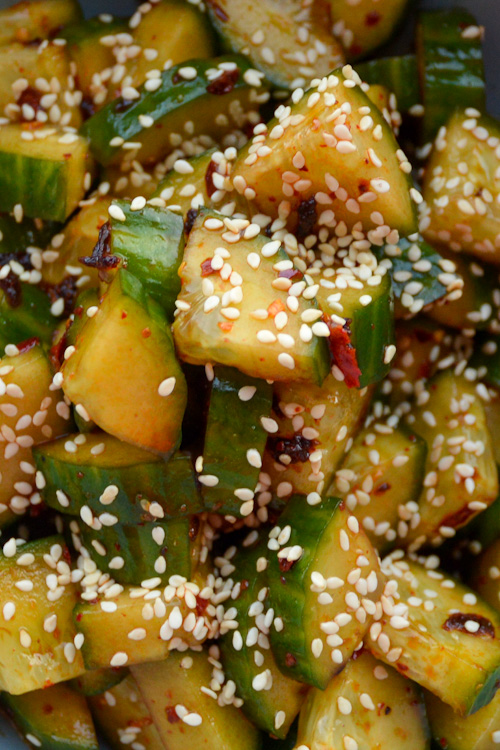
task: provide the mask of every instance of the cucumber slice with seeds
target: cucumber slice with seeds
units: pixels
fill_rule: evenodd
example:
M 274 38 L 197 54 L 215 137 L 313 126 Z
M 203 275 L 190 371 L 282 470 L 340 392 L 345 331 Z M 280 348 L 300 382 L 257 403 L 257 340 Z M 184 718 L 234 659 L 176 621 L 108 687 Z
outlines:
M 43 474 L 45 485 L 42 492 L 45 502 L 58 511 L 79 516 L 83 505 L 87 505 L 95 515 L 108 511 L 117 516 L 123 524 L 139 524 L 159 518 L 174 518 L 201 512 L 204 508 L 195 479 L 191 455 L 183 451 L 177 452 L 166 464 L 162 459 L 104 433 L 91 433 L 83 441 L 81 436 L 75 435 L 40 446 L 32 452 L 38 470 Z
M 270 636 L 272 649 L 281 670 L 293 679 L 324 689 L 332 677 L 342 669 L 360 643 L 369 627 L 371 615 L 375 613 L 382 580 L 377 556 L 364 532 L 360 528 L 357 520 L 349 513 L 340 499 L 329 497 L 312 506 L 302 496 L 297 495 L 290 500 L 270 536 L 269 572 L 270 602 L 275 617 Z
M 370 627 L 370 637 L 364 642 L 375 656 L 427 689 L 462 715 L 469 715 L 487 705 L 495 695 L 500 666 L 500 616 L 468 588 L 435 569 L 430 557 L 427 568 L 396 553 L 394 557 L 385 558 L 382 569 L 390 578 L 380 618 Z
M 160 454 L 171 454 L 180 440 L 180 429 L 186 402 L 186 386 L 184 377 L 176 358 L 172 339 L 164 311 L 146 294 L 141 282 L 123 268 L 117 272 L 95 315 L 87 320 L 76 343 L 76 348 L 65 361 L 62 370 L 64 392 L 75 405 L 80 404 L 90 419 L 94 420 L 99 427 L 125 441 Z M 140 405 L 132 396 L 137 382 L 141 382 Z
M 266 0 L 258 5 L 244 0 L 210 0 L 208 4 L 209 17 L 227 47 L 236 52 L 244 52 L 275 86 L 283 88 L 295 88 L 306 85 L 312 77 L 326 75 L 344 62 L 344 54 L 340 44 L 328 31 L 328 15 L 321 3 L 307 5 L 284 0 Z
M 193 122 L 193 132 L 189 135 L 203 135 L 212 137 L 218 141 L 228 132 L 236 128 L 242 128 L 248 123 L 255 124 L 259 117 L 255 110 L 269 97 L 259 77 L 244 56 L 229 55 L 209 60 L 191 60 L 175 66 L 163 72 L 159 78 L 148 81 L 141 87 L 136 98 L 129 100 L 120 98 L 110 103 L 83 124 L 82 131 L 90 140 L 92 151 L 98 162 L 105 165 L 136 158 L 142 163 L 156 162 L 173 150 L 178 135 L 183 133 L 186 120 Z M 127 144 L 135 144 L 132 149 Z
M 344 226 L 349 230 L 360 224 L 372 243 L 380 245 L 397 240 L 416 231 L 416 217 L 409 174 L 409 164 L 384 117 L 362 90 L 361 80 L 349 65 L 321 80 L 317 79 L 316 86 L 305 93 L 297 92 L 292 96 L 292 106 L 278 108 L 275 119 L 266 126 L 259 126 L 258 133 L 238 155 L 232 173 L 232 181 L 236 190 L 250 200 L 254 200 L 260 210 L 270 216 L 289 217 L 290 230 L 296 229 L 301 219 L 301 206 L 315 209 L 319 226 L 343 231 Z
M 43 129 L 36 132 L 40 135 L 27 140 L 22 137 L 23 133 L 31 133 L 22 125 L 12 124 L 0 126 L 0 211 L 10 212 L 17 205 L 21 206 L 25 215 L 55 221 L 63 221 L 75 210 L 90 184 L 93 170 L 93 163 L 88 150 L 88 143 L 86 139 L 73 133 L 54 132 L 54 128 L 46 128 L 46 134 L 42 137 Z
M 324 691 L 312 688 L 300 713 L 297 744 L 313 750 L 323 750 L 327 748 L 371 748 L 396 747 L 402 750 L 429 750 L 430 733 L 425 713 L 425 706 L 420 693 L 414 684 L 391 668 L 385 668 L 364 649 L 355 652 L 343 671 L 332 679 Z
M 180 271 L 182 286 L 177 303 L 178 313 L 173 328 L 175 342 L 180 358 L 192 364 L 205 364 L 209 362 L 232 366 L 253 377 L 275 380 L 300 380 L 321 383 L 329 370 L 329 353 L 324 333 L 318 337 L 302 320 L 303 313 L 316 307 L 314 299 L 303 285 L 293 303 L 289 303 L 288 291 L 292 286 L 293 264 L 278 241 L 270 241 L 259 234 L 260 228 L 247 220 L 235 221 L 209 210 L 201 210 L 190 233 Z

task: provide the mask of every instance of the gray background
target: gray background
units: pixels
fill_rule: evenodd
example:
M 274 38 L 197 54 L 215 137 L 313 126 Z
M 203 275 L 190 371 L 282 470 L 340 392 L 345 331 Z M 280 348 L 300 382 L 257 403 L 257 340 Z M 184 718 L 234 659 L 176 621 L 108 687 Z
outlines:
M 444 8 L 458 5 L 467 9 L 474 13 L 479 23 L 486 26 L 486 34 L 484 54 L 488 87 L 488 108 L 491 114 L 500 117 L 500 78 L 497 67 L 500 56 L 500 0 L 459 0 L 455 2 L 451 0 L 422 0 L 420 6 L 424 8 Z M 137 5 L 133 0 L 80 0 L 88 17 L 105 12 L 111 12 L 121 16 L 132 14 Z M 20 741 L 11 728 L 0 718 L 0 750 L 26 750 L 26 745 Z M 398 39 L 389 46 L 388 53 L 407 52 L 410 48 L 413 35 L 413 22 L 409 21 L 406 26 L 401 32 Z M 0 8 L 8 6 L 12 4 L 9 0 L 0 0 Z

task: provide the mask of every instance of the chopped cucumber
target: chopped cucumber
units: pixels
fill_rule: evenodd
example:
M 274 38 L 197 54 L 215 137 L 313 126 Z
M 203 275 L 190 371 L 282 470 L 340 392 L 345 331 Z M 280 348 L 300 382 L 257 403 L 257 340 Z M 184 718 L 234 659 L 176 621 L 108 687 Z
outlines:
M 244 548 L 235 556 L 236 573 L 232 575 L 236 582 L 238 596 L 232 598 L 231 605 L 237 610 L 234 618 L 238 624 L 237 630 L 227 632 L 220 641 L 221 657 L 226 677 L 235 683 L 237 695 L 243 700 L 242 711 L 257 727 L 281 739 L 288 735 L 291 725 L 298 713 L 307 693 L 307 686 L 281 673 L 269 645 L 269 629 L 265 621 L 267 613 L 265 609 L 269 596 L 267 565 L 268 551 L 265 544 L 259 544 L 249 549 L 244 544 Z M 265 600 L 260 592 L 266 592 Z M 265 678 L 263 690 L 261 684 Z
M 415 505 L 421 495 L 426 465 L 427 443 L 416 434 L 401 426 L 394 428 L 382 423 L 372 423 L 356 437 L 339 470 L 329 492 L 345 499 L 346 506 L 360 522 L 374 547 L 380 551 L 385 551 L 397 538 L 399 521 L 407 516 L 405 512 L 407 504 Z
M 382 565 L 383 572 L 390 577 L 392 593 L 388 595 L 380 617 L 370 628 L 370 637 L 364 643 L 376 657 L 395 667 L 405 675 L 427 689 L 462 715 L 469 715 L 487 705 L 495 694 L 500 671 L 500 616 L 467 587 L 433 568 L 431 557 L 427 568 L 395 553 L 394 557 L 387 557 Z
M 17 205 L 21 206 L 25 215 L 55 221 L 63 221 L 76 209 L 86 190 L 87 175 L 92 176 L 93 166 L 88 150 L 88 143 L 86 139 L 73 133 L 66 133 L 50 128 L 37 131 L 38 137 L 33 136 L 29 139 L 22 138 L 23 134 L 32 134 L 21 123 L 0 126 L 0 210 L 9 212 Z
M 215 376 L 212 382 L 204 444 L 202 473 L 198 475 L 205 507 L 211 511 L 237 516 L 250 514 L 253 509 L 253 497 L 258 481 L 267 435 L 262 422 L 270 417 L 272 401 L 272 387 L 264 381 L 251 378 L 232 368 L 215 368 Z
M 31 505 L 37 506 L 41 500 L 32 470 L 33 462 L 32 447 L 64 434 L 71 429 L 70 412 L 63 400 L 61 391 L 51 391 L 52 374 L 48 358 L 34 339 L 19 347 L 20 353 L 15 356 L 5 356 L 0 361 L 1 380 L 6 390 L 0 398 L 0 407 L 2 414 L 2 434 L 4 446 L 0 458 L 0 526 L 4 527 L 27 511 Z M 27 416 L 20 422 L 20 416 Z
M 3 8 L 0 12 L 0 45 L 4 45 L 10 42 L 15 41 L 26 43 L 46 38 L 67 24 L 77 22 L 81 22 L 82 12 L 77 0 L 30 0 L 30 2 L 20 1 L 7 8 Z
M 4 615 L 0 635 L 0 688 L 14 695 L 18 695 L 76 677 L 84 671 L 82 656 L 72 643 L 76 633 L 71 614 L 78 598 L 77 586 L 70 582 L 61 585 L 60 596 L 50 595 L 45 578 L 55 570 L 62 576 L 69 572 L 69 553 L 62 538 L 53 536 L 22 545 L 11 555 L 11 548 L 15 547 L 14 539 L 9 540 L 8 555 L 4 552 L 0 557 L 0 592 Z
M 500 611 L 500 575 L 498 571 L 500 570 L 500 539 L 497 537 L 480 556 L 475 567 L 470 576 L 471 584 L 473 587 L 488 604 L 495 609 Z
M 359 0 L 355 6 L 348 0 L 329 0 L 333 25 L 333 32 L 341 41 L 350 60 L 366 56 L 371 52 L 388 41 L 403 18 L 409 4 L 408 0 L 387 0 L 382 4 L 375 0 Z
M 372 750 L 379 748 L 396 748 L 400 750 L 428 750 L 430 738 L 424 703 L 420 694 L 413 682 L 398 674 L 394 668 L 385 668 L 364 649 L 355 652 L 343 671 L 332 679 L 324 691 L 312 688 L 300 713 L 297 746 L 303 746 L 311 750 L 325 750 L 329 748 L 365 748 Z
M 204 135 L 220 140 L 227 132 L 258 120 L 258 115 L 255 110 L 268 96 L 259 76 L 243 56 L 228 55 L 223 57 L 207 60 L 192 60 L 174 66 L 163 72 L 160 77 L 140 87 L 138 99 L 128 100 L 121 97 L 111 102 L 84 123 L 82 131 L 90 140 L 92 151 L 98 162 L 104 165 L 137 158 L 141 163 L 155 162 L 173 150 L 179 133 L 183 133 L 186 120 L 193 123 L 193 135 Z
M 292 263 L 278 241 L 269 241 L 258 233 L 259 227 L 246 220 L 240 223 L 209 210 L 201 210 L 190 233 L 180 271 L 182 286 L 177 305 L 178 312 L 173 328 L 176 347 L 182 359 L 193 364 L 217 363 L 235 367 L 249 376 L 265 379 L 323 382 L 329 368 L 328 347 L 324 336 L 317 336 L 302 320 L 302 315 L 316 307 L 314 299 L 304 288 L 288 307 L 289 291 L 293 283 L 289 275 L 294 272 Z
M 92 601 L 78 604 L 74 611 L 74 620 L 77 629 L 85 638 L 81 651 L 86 669 L 97 669 L 135 664 L 166 659 L 173 648 L 197 647 L 208 637 L 212 637 L 215 631 L 209 603 L 203 590 L 205 582 L 197 573 L 193 582 L 189 582 L 189 588 L 178 582 L 186 579 L 173 577 L 174 584 L 167 587 L 160 597 L 143 599 L 149 589 L 126 587 L 109 603 L 104 595 Z M 150 578 L 151 582 L 155 583 L 161 580 Z
M 417 509 L 409 513 L 405 528 L 401 525 L 400 532 L 406 543 L 415 549 L 427 542 L 437 545 L 447 538 L 453 537 L 457 529 L 464 525 L 494 501 L 498 495 L 498 475 L 493 453 L 492 441 L 487 427 L 484 406 L 474 386 L 463 377 L 454 375 L 453 370 L 447 370 L 434 377 L 419 392 L 416 407 L 408 419 L 412 429 L 427 441 L 428 451 L 422 495 Z
M 500 693 L 497 692 L 489 704 L 470 716 L 463 717 L 453 711 L 451 707 L 441 701 L 430 693 L 425 693 L 425 705 L 430 724 L 431 730 L 437 749 L 452 750 L 491 750 L 498 741 L 500 734 Z
M 126 270 L 120 269 L 115 276 L 95 315 L 87 320 L 76 343 L 76 348 L 63 365 L 63 390 L 75 405 L 81 405 L 89 417 L 104 430 L 127 442 L 160 454 L 170 454 L 179 442 L 181 424 L 186 402 L 186 386 L 184 377 L 176 358 L 171 334 L 163 311 L 146 293 L 141 283 Z M 135 399 L 135 389 L 138 381 L 141 385 L 140 400 Z
M 361 79 L 371 85 L 382 84 L 391 92 L 395 94 L 399 111 L 404 114 L 410 111 L 412 107 L 420 103 L 420 95 L 418 81 L 417 59 L 415 55 L 410 54 L 402 56 L 386 57 L 373 59 L 356 65 L 356 70 Z
M 88 670 L 78 677 L 73 679 L 70 683 L 74 690 L 87 697 L 91 697 L 100 695 L 106 691 L 111 689 L 120 683 L 126 677 L 128 672 L 127 668 L 109 668 L 105 669 Z
M 321 492 L 323 487 L 328 487 L 335 470 L 344 458 L 346 448 L 362 424 L 371 400 L 372 390 L 349 388 L 333 375 L 329 375 L 321 387 L 310 384 L 290 383 L 278 383 L 274 385 L 275 404 L 272 416 L 279 428 L 269 436 L 264 459 L 264 470 L 270 477 L 273 494 L 280 498 L 296 493 L 307 495 L 312 492 Z
M 288 216 L 291 231 L 301 222 L 301 211 L 312 206 L 318 215 L 318 226 L 328 228 L 361 226 L 373 244 L 395 241 L 416 231 L 415 205 L 410 191 L 412 186 L 408 171 L 409 164 L 384 117 L 362 90 L 359 77 L 349 65 L 323 79 L 316 79 L 315 86 L 300 96 L 300 91 L 292 97 L 294 103 L 289 107 L 281 106 L 276 112 L 276 117 L 266 127 L 260 126 L 258 133 L 238 155 L 231 176 L 235 189 L 247 198 L 253 200 L 261 211 L 270 216 Z
M 463 107 L 484 111 L 486 107 L 485 96 L 486 92 L 481 41 L 481 33 L 475 17 L 463 8 L 420 12 L 416 36 L 417 56 L 422 103 L 424 107 L 424 114 L 422 124 L 422 140 L 426 142 L 433 139 L 440 127 L 444 125 L 453 110 Z
M 9 343 L 17 345 L 28 339 L 36 338 L 46 347 L 50 347 L 58 320 L 51 312 L 51 300 L 45 290 L 36 285 L 18 281 L 11 270 L 0 293 L 0 345 L 2 349 Z
M 270 602 L 275 617 L 270 634 L 271 645 L 278 664 L 283 673 L 295 679 L 323 690 L 333 676 L 341 670 L 361 642 L 370 624 L 370 616 L 375 612 L 382 581 L 377 555 L 356 519 L 347 510 L 341 500 L 331 497 L 311 503 L 302 496 L 297 495 L 290 500 L 270 536 L 269 574 Z
M 211 681 L 213 668 L 205 652 L 192 652 L 187 656 L 173 652 L 167 660 L 154 664 L 147 664 L 133 667 L 132 671 L 162 741 L 169 750 L 187 750 L 194 747 L 206 750 L 258 750 L 260 743 L 259 732 L 234 705 L 221 705 L 201 688 L 208 687 Z
M 291 0 L 265 0 L 257 4 L 243 0 L 208 0 L 208 12 L 211 20 L 226 47 L 247 55 L 275 86 L 283 88 L 295 88 L 306 85 L 311 78 L 326 75 L 344 62 L 344 54 L 340 44 L 328 31 L 328 16 L 321 3 L 311 4 L 296 3 Z M 314 49 L 314 64 L 308 62 L 307 54 L 311 55 Z
M 467 109 L 453 114 L 440 130 L 425 172 L 423 192 L 428 207 L 421 220 L 425 237 L 431 242 L 443 243 L 453 250 L 472 254 L 487 262 L 500 264 L 500 216 L 498 174 L 500 159 L 497 144 L 500 134 L 499 122 L 472 109 Z
M 133 734 L 133 741 L 141 744 L 148 750 L 164 750 L 164 746 L 154 725 L 145 703 L 140 694 L 139 688 L 132 675 L 127 675 L 127 677 L 117 685 L 107 690 L 104 694 L 90 698 L 89 703 L 93 717 L 100 731 L 113 750 L 123 750 L 123 739 Z
M 86 435 L 84 440 L 81 436 L 74 435 L 34 448 L 33 455 L 35 464 L 44 477 L 45 483 L 42 493 L 46 503 L 58 511 L 79 516 L 83 506 L 87 505 L 95 516 L 108 511 L 117 516 L 121 523 L 130 525 L 150 522 L 157 518 L 171 518 L 189 515 L 202 511 L 204 507 L 196 483 L 191 455 L 183 451 L 177 453 L 167 462 L 149 452 L 123 442 L 110 435 L 98 432 Z
M 4 692 L 1 697 L 1 703 L 6 707 L 7 711 L 32 747 L 40 747 L 44 750 L 98 750 L 98 743 L 91 715 L 85 697 L 80 695 L 67 684 L 57 684 L 20 695 L 10 695 Z

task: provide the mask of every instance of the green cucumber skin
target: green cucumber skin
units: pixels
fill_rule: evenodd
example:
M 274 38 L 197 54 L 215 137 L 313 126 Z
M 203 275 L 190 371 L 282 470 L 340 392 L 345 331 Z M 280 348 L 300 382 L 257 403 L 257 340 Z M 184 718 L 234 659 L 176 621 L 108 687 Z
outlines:
M 190 581 L 191 575 L 191 552 L 189 536 L 190 526 L 190 518 L 179 518 L 163 523 L 149 523 L 127 526 L 120 523 L 94 531 L 83 522 L 79 524 L 81 541 L 98 567 L 104 572 L 109 572 L 118 583 L 125 585 L 140 585 L 142 581 L 158 576 L 165 582 L 174 574 L 184 576 Z M 165 533 L 164 543 L 159 545 L 153 540 L 152 533 L 154 528 L 162 528 Z M 160 555 L 166 559 L 166 573 L 158 573 L 153 565 Z M 108 567 L 110 559 L 120 555 L 124 561 L 123 568 L 117 569 Z M 98 540 L 108 550 L 105 555 L 100 555 L 92 544 L 92 540 Z
M 495 337 L 482 334 L 476 338 L 474 354 L 470 361 L 470 366 L 480 371 L 480 379 L 493 388 L 500 389 L 500 352 L 497 347 L 493 354 L 488 354 L 482 350 L 483 345 L 489 341 L 496 342 Z
M 395 345 L 394 303 L 391 285 L 390 281 L 384 281 L 389 285 L 388 293 L 380 295 L 368 308 L 369 315 L 364 314 L 362 307 L 355 310 L 352 320 L 351 327 L 352 334 L 351 338 L 352 344 L 356 352 L 356 358 L 361 374 L 359 378 L 360 388 L 379 382 L 387 375 L 391 367 L 390 363 L 384 361 L 387 346 Z
M 119 684 L 128 675 L 128 669 L 123 667 L 113 668 L 106 668 L 87 671 L 79 677 L 72 679 L 70 682 L 71 687 L 77 692 L 87 697 L 92 697 L 101 694 Z
M 84 45 L 89 39 L 93 41 L 98 40 L 105 35 L 114 34 L 127 31 L 128 27 L 128 18 L 115 17 L 111 22 L 103 22 L 97 17 L 93 17 L 64 27 L 57 36 L 66 40 L 68 48 L 75 46 Z
M 83 505 L 87 504 L 96 515 L 108 510 L 119 517 L 121 524 L 139 524 L 153 520 L 153 516 L 143 507 L 141 501 L 158 502 L 162 507 L 166 518 L 182 517 L 203 511 L 203 504 L 196 483 L 191 456 L 186 452 L 177 452 L 168 462 L 151 460 L 151 463 L 124 467 L 106 467 L 77 464 L 61 461 L 45 455 L 43 445 L 33 451 L 35 464 L 46 480 L 43 496 L 46 503 L 56 510 L 78 516 Z M 111 506 L 104 506 L 98 499 L 108 485 L 115 485 L 119 491 Z M 70 502 L 69 508 L 63 508 L 56 497 L 56 490 L 63 490 Z
M 61 226 L 59 222 L 44 221 L 44 222 L 26 217 L 19 223 L 10 215 L 0 215 L 0 254 L 25 251 L 28 246 L 33 246 L 44 249 L 52 237 L 60 230 Z
M 149 92 L 141 85 L 140 96 L 122 111 L 123 99 L 118 99 L 108 104 L 84 123 L 81 130 L 90 140 L 91 150 L 98 162 L 105 166 L 119 159 L 123 152 L 120 146 L 110 146 L 110 141 L 117 136 L 127 141 L 133 141 L 145 131 L 138 118 L 140 114 L 152 117 L 157 127 L 162 127 L 164 118 L 180 107 L 190 104 L 194 106 L 197 99 L 211 95 L 206 92 L 208 81 L 205 75 L 206 71 L 221 62 L 236 62 L 241 74 L 233 90 L 248 90 L 248 85 L 244 82 L 243 74 L 252 67 L 249 61 L 241 55 L 227 55 L 211 60 L 190 60 L 162 72 L 162 84 L 155 92 Z M 193 66 L 197 71 L 197 77 L 192 80 L 179 79 L 178 74 L 179 68 Z M 214 102 L 224 97 L 214 96 Z
M 417 54 L 420 72 L 421 97 L 425 110 L 422 125 L 422 138 L 425 143 L 432 140 L 441 126 L 445 124 L 454 109 L 472 107 L 485 112 L 486 106 L 486 93 L 482 52 L 480 39 L 464 39 L 461 33 L 465 27 L 478 24 L 473 15 L 462 9 L 456 8 L 451 10 L 427 11 L 420 14 L 417 32 Z
M 9 152 L 0 152 L 0 169 L 1 179 L 0 202 L 0 211 L 10 212 L 16 204 L 22 205 L 25 216 L 62 222 L 66 220 L 68 214 L 67 205 L 67 195 L 68 167 L 66 163 Z
M 50 312 L 51 304 L 49 297 L 40 287 L 21 282 L 21 303 L 15 307 L 10 306 L 5 295 L 0 292 L 0 345 L 4 346 L 8 343 L 17 344 L 29 338 L 37 337 L 44 346 L 51 346 L 52 337 L 58 321 Z
M 173 317 L 176 299 L 181 287 L 180 279 L 177 272 L 182 260 L 184 247 L 184 223 L 181 215 L 149 205 L 138 211 L 132 211 L 128 201 L 118 200 L 113 202 L 125 213 L 126 221 L 110 218 L 111 236 L 111 253 L 122 258 L 127 269 L 142 282 L 146 292 L 164 308 L 169 318 Z
M 202 494 L 206 508 L 219 513 L 240 516 L 241 500 L 234 495 L 234 491 L 239 488 L 254 489 L 258 481 L 259 469 L 250 465 L 246 455 L 248 449 L 256 449 L 262 456 L 268 436 L 261 424 L 260 419 L 270 414 L 272 405 L 272 386 L 263 380 L 255 379 L 241 373 L 235 369 L 227 367 L 217 367 L 212 385 L 205 436 L 203 474 L 212 474 L 218 477 L 219 481 L 215 487 L 202 486 Z M 250 401 L 243 403 L 237 394 L 243 386 L 252 386 L 256 388 L 256 392 Z
M 417 59 L 414 54 L 409 55 L 380 58 L 364 62 L 355 66 L 356 70 L 362 79 L 371 85 L 376 84 L 381 84 L 395 94 L 399 111 L 403 114 L 407 113 L 414 105 L 420 103 L 420 95 L 418 77 Z
M 302 556 L 287 573 L 283 573 L 280 569 L 277 554 L 270 555 L 269 565 L 270 603 L 276 615 L 282 617 L 285 626 L 281 632 L 271 629 L 271 644 L 274 655 L 282 672 L 294 679 L 321 689 L 325 688 L 326 684 L 315 671 L 313 658 L 307 646 L 304 619 L 306 615 L 305 608 L 305 587 L 310 585 L 306 581 L 309 570 L 324 531 L 331 522 L 333 514 L 341 503 L 340 499 L 332 497 L 326 498 L 312 509 L 302 496 L 295 495 L 289 501 L 280 518 L 281 528 L 290 523 L 293 527 L 288 545 L 299 543 L 304 551 Z M 287 657 L 290 653 L 297 660 L 293 667 L 287 666 Z M 295 603 L 292 608 L 290 602 Z

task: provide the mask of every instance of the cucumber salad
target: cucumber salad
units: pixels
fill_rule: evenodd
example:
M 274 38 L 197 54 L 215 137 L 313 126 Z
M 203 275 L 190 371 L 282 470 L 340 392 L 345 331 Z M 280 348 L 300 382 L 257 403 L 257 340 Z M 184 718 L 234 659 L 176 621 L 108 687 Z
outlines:
M 55 750 L 492 750 L 500 744 L 500 122 L 487 113 L 482 51 L 483 29 L 465 9 L 425 10 L 406 0 L 147 0 L 129 17 L 84 17 L 77 0 L 27 0 L 0 11 L 0 709 L 32 749 Z M 390 57 L 383 46 L 409 17 L 416 21 L 411 53 Z

